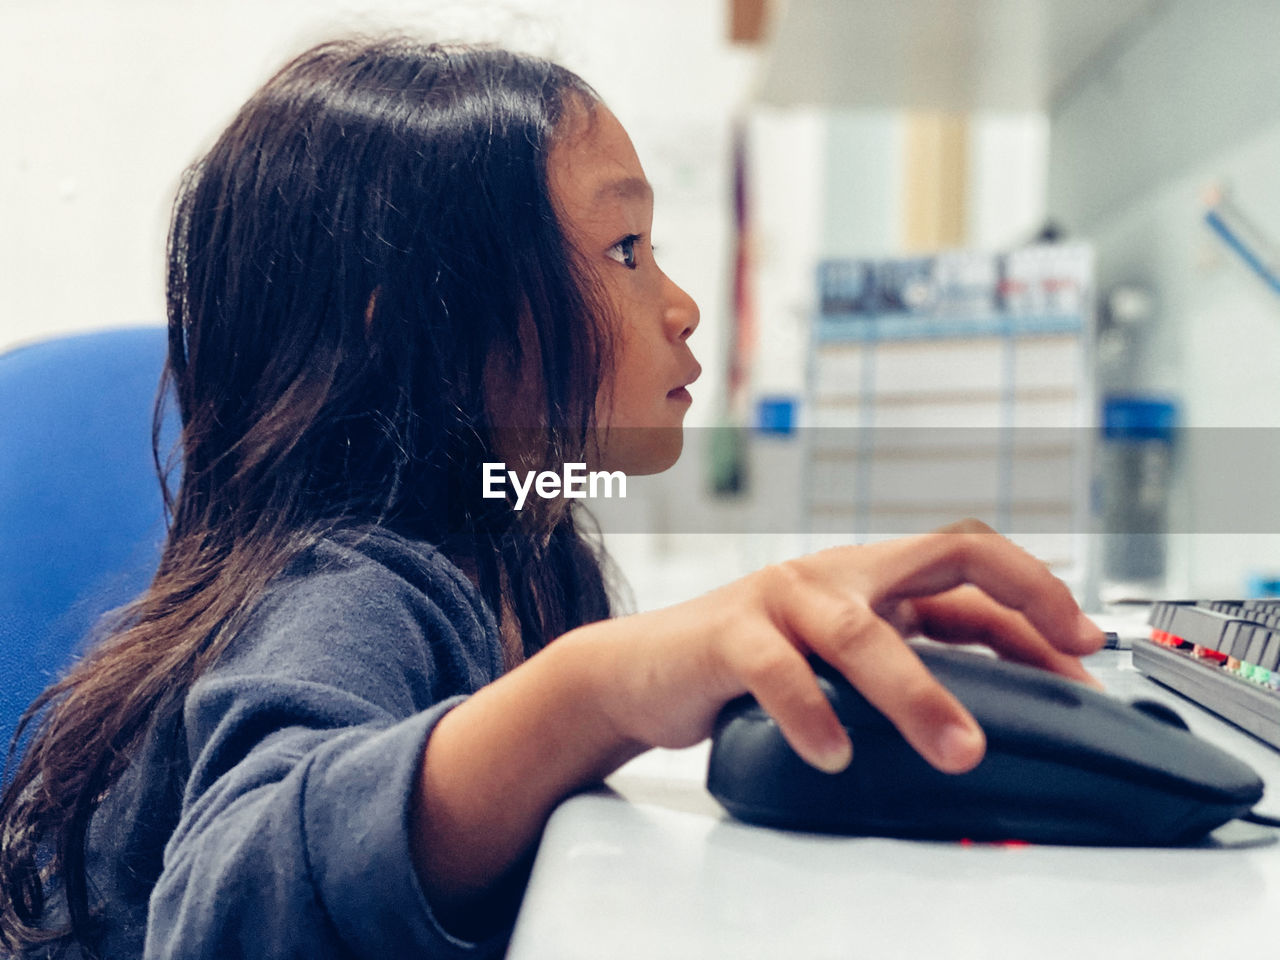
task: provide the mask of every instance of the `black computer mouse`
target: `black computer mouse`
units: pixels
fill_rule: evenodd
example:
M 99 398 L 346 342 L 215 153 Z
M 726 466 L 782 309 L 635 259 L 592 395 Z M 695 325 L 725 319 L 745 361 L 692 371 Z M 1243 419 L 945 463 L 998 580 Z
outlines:
M 923 760 L 880 712 L 827 663 L 812 661 L 820 683 L 854 744 L 849 768 L 833 776 L 809 766 L 786 744 L 776 724 L 749 695 L 725 706 L 715 726 L 707 780 L 708 789 L 734 817 L 750 822 L 795 829 L 878 836 L 1099 845 L 1175 845 L 1196 841 L 1218 826 L 1249 811 L 1263 794 L 1263 783 L 1248 765 L 1190 733 L 1171 709 L 1132 705 L 1050 672 L 972 652 L 922 644 L 914 648 L 930 671 L 967 707 L 986 732 L 987 750 L 981 764 L 965 774 L 943 774 Z

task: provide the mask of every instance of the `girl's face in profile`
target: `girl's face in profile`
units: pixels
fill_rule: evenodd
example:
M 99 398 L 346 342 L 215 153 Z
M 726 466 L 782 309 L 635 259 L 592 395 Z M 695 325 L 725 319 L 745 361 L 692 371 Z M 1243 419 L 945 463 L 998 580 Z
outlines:
M 681 453 L 683 419 L 692 400 L 686 388 L 702 371 L 686 342 L 699 323 L 699 310 L 689 295 L 668 278 L 655 261 L 652 243 L 653 194 L 627 132 L 604 105 L 572 109 L 562 122 L 562 131 L 548 158 L 549 184 L 565 233 L 593 267 L 620 327 L 611 332 L 615 346 L 612 362 L 613 373 L 597 400 L 596 423 L 604 430 L 599 462 L 608 469 L 637 474 L 655 473 L 670 467 Z

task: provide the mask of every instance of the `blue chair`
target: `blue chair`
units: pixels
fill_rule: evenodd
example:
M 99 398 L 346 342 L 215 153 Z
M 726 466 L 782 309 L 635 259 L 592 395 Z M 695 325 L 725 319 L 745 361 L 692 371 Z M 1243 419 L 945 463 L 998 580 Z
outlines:
M 1 764 L 18 720 L 32 699 L 65 669 L 101 614 L 128 601 L 145 587 L 157 564 L 164 531 L 162 500 L 151 454 L 152 410 L 167 349 L 166 330 L 154 327 L 115 330 L 66 337 L 19 347 L 0 355 L 0 742 Z M 176 413 L 165 426 L 170 443 L 176 435 Z

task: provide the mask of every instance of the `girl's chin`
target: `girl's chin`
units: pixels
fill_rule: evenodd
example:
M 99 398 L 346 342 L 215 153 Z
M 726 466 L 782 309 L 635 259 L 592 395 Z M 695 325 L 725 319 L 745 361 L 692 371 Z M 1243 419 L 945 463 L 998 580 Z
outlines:
M 603 465 L 602 470 L 621 471 L 629 476 L 661 473 L 671 467 L 680 457 L 683 446 L 683 426 L 676 425 L 670 427 L 621 428 L 611 432 L 607 439 L 600 461 Z

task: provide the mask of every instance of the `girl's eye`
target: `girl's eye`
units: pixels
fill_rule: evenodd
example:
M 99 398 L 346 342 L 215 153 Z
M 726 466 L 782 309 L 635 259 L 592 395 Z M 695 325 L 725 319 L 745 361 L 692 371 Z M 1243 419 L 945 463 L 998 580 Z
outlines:
M 632 270 L 636 269 L 638 265 L 635 249 L 641 237 L 637 235 L 629 235 L 619 241 L 610 248 L 607 255 L 611 258 Z

